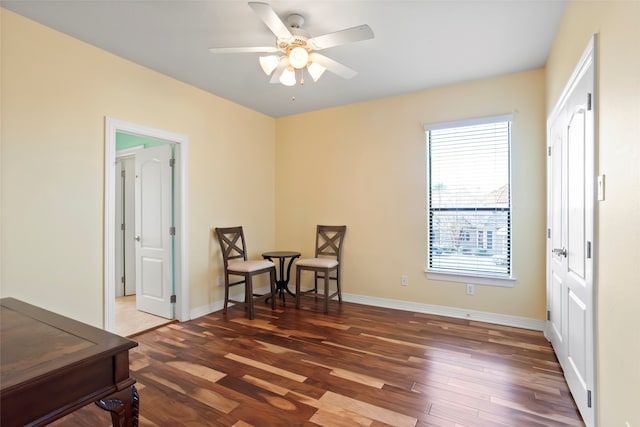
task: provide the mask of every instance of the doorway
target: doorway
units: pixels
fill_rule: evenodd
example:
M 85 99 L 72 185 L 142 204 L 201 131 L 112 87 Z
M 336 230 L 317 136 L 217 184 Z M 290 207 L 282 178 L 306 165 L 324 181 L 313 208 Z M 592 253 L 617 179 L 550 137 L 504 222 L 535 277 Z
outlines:
M 174 196 L 173 185 L 173 162 L 176 144 L 140 136 L 116 132 L 116 211 L 115 261 L 116 270 L 115 331 L 118 335 L 129 336 L 170 322 L 174 317 L 170 296 L 174 294 L 173 249 L 173 236 L 169 235 L 169 229 L 174 226 L 173 215 Z M 142 217 L 142 213 L 150 218 Z
M 594 262 L 597 250 L 595 239 L 595 119 L 596 115 L 595 82 L 595 53 L 596 39 L 594 35 L 548 120 L 547 205 L 547 320 L 545 334 L 550 341 L 563 370 L 568 386 L 586 425 L 595 426 L 595 366 L 595 293 Z
M 188 213 L 187 206 L 188 146 L 188 140 L 186 136 L 106 117 L 105 151 L 105 222 L 104 239 L 105 243 L 104 254 L 104 326 L 106 330 L 116 332 L 115 298 L 122 277 L 117 265 L 116 249 L 118 244 L 116 237 L 121 226 L 117 219 L 117 187 L 122 184 L 117 175 L 118 165 L 116 151 L 118 134 L 156 141 L 156 145 L 173 147 L 173 186 L 171 233 L 170 241 L 172 258 L 163 264 L 168 270 L 154 268 L 158 263 L 148 263 L 148 268 L 143 267 L 135 273 L 139 280 L 141 271 L 146 271 L 152 275 L 171 275 L 171 289 L 162 296 L 170 306 L 169 316 L 165 311 L 165 317 L 170 317 L 182 321 L 189 320 L 189 296 L 187 238 L 187 221 Z M 155 226 L 158 222 L 169 233 L 168 221 L 160 222 L 155 215 L 150 223 Z M 157 198 L 157 191 L 147 191 L 152 204 Z M 153 166 L 154 157 L 148 163 L 152 174 L 158 169 Z M 136 232 L 135 242 L 144 242 L 145 238 Z M 143 227 L 137 222 L 137 230 L 149 230 L 151 227 Z M 140 284 L 136 283 L 137 294 L 140 290 Z M 142 170 L 136 169 L 136 175 L 142 174 Z M 146 245 L 145 250 L 151 246 Z

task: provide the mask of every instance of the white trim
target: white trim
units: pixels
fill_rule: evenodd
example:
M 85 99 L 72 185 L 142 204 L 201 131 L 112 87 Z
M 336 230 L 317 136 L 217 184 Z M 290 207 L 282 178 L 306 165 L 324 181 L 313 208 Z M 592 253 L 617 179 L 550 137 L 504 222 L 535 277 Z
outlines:
M 360 295 L 342 293 L 343 301 L 378 307 L 444 316 L 447 317 L 464 319 L 525 329 L 539 331 L 543 331 L 545 326 L 545 321 L 536 319 L 472 310 L 404 301 Z M 195 318 L 209 314 L 222 309 L 224 304 L 220 302 L 205 306 L 192 310 L 191 317 Z M 269 291 L 267 287 L 260 289 L 255 289 L 256 293 L 264 293 Z M 296 309 L 289 306 L 287 309 Z M 318 290 L 322 294 L 322 288 Z
M 479 285 L 503 287 L 514 287 L 517 279 L 513 277 L 498 277 L 480 276 L 444 273 L 433 272 L 427 270 L 426 273 L 428 279 L 434 280 L 467 283 Z
M 459 127 L 480 125 L 500 122 L 513 121 L 513 114 L 503 114 L 505 115 L 490 116 L 478 118 L 474 118 L 454 121 L 448 122 L 444 122 L 424 124 L 424 131 L 437 130 L 442 129 Z
M 176 144 L 176 160 L 178 164 L 180 173 L 176 174 L 176 182 L 175 195 L 179 208 L 176 213 L 176 292 L 178 300 L 175 309 L 175 318 L 181 321 L 190 320 L 189 305 L 188 245 L 188 148 L 188 137 L 183 135 L 124 121 L 117 119 L 105 117 L 105 170 L 104 230 L 104 329 L 112 332 L 115 328 L 115 194 L 116 133 L 121 132 L 150 137 L 171 142 Z
M 545 326 L 545 321 L 536 319 L 466 309 L 396 300 L 361 295 L 347 294 L 343 293 L 343 301 L 358 303 L 373 306 L 416 312 L 477 321 L 532 330 L 543 331 Z
M 210 314 L 217 311 L 224 309 L 224 301 L 220 301 L 215 303 L 200 307 L 190 310 L 190 317 L 193 319 Z M 262 292 L 259 290 L 254 290 L 257 292 Z M 229 303 L 230 307 L 234 303 Z
M 144 149 L 144 145 L 139 145 L 120 150 L 116 150 L 116 158 L 120 159 L 120 158 L 133 156 L 140 150 Z

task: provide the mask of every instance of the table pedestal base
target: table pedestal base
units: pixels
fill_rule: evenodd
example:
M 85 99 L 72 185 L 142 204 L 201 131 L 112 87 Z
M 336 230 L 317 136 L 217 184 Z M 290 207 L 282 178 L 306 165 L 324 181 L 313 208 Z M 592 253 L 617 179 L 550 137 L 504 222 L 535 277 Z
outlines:
M 282 301 L 283 305 L 285 305 L 285 297 L 287 292 L 292 296 L 296 296 L 288 288 L 288 284 L 290 276 L 290 271 L 294 260 L 302 255 L 298 252 L 284 251 L 274 251 L 272 252 L 267 252 L 262 254 L 263 258 L 273 262 L 274 257 L 279 260 L 279 267 L 278 271 L 279 277 L 276 278 L 276 293 Z M 285 270 L 285 261 L 288 257 L 289 261 Z M 265 302 L 269 300 L 270 296 L 265 299 Z

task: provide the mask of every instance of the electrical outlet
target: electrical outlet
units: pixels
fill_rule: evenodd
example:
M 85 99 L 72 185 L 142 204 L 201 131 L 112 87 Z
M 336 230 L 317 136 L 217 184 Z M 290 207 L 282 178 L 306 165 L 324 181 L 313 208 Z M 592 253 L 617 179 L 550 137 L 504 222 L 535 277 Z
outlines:
M 475 293 L 475 285 L 473 284 L 467 284 L 466 287 L 466 294 L 469 295 L 474 295 Z
M 409 281 L 408 278 L 408 276 L 404 275 L 402 275 L 401 278 L 401 285 L 403 286 L 407 286 Z

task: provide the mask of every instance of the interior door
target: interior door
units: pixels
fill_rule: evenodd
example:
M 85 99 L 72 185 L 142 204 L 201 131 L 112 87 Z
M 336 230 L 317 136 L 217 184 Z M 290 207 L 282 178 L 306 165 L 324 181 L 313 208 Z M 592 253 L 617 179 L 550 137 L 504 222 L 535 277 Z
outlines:
M 548 305 L 548 317 L 547 334 L 554 348 L 572 394 L 587 426 L 594 425 L 594 382 L 595 370 L 593 277 L 594 241 L 594 167 L 594 75 L 593 56 L 583 60 L 568 87 L 567 94 L 556 109 L 549 122 L 548 200 L 549 220 L 547 297 Z
M 173 318 L 173 305 L 171 301 L 172 289 L 172 240 L 170 232 L 172 211 L 171 171 L 170 160 L 172 156 L 172 148 L 169 144 L 145 149 L 136 153 L 135 174 L 135 205 L 136 259 L 136 306 L 138 310 L 167 318 Z
M 136 273 L 135 264 L 136 266 L 135 234 L 135 157 L 128 157 L 121 160 L 124 173 L 123 198 L 123 208 L 122 213 L 124 221 L 123 231 L 124 245 L 123 244 L 124 274 L 125 281 L 124 288 L 124 296 L 135 295 L 136 291 Z

